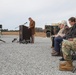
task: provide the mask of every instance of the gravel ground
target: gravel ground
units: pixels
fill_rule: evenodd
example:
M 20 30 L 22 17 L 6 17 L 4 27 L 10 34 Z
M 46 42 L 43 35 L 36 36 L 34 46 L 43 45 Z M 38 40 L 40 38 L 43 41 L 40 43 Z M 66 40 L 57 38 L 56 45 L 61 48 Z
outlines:
M 2 43 L 0 40 L 0 75 L 76 75 L 76 71 L 75 73 L 62 71 L 59 71 L 58 67 L 59 63 L 59 61 L 60 57 L 52 57 L 51 55 L 51 51 L 52 49 L 50 48 L 51 44 L 51 42 L 49 38 L 35 37 L 35 44 L 23 44 L 15 43 L 17 42 L 12 43 L 13 38 L 17 37 L 19 36 L 2 36 L 2 39 L 6 41 L 6 43 Z M 74 65 L 76 65 L 76 63 L 74 60 Z

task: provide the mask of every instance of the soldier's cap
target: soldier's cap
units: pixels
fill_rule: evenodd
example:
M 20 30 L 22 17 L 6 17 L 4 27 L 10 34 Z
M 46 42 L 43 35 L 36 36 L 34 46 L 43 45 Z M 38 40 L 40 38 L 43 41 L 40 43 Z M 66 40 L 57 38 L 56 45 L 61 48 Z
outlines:
M 63 20 L 59 23 L 65 25 L 66 26 L 67 25 L 67 21 Z

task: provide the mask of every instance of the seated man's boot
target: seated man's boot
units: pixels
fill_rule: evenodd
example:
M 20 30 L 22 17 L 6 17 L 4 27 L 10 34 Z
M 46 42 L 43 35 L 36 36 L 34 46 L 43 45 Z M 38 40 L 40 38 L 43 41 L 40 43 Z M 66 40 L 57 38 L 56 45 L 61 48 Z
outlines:
M 51 48 L 54 48 L 52 45 Z
M 53 49 L 51 53 L 52 54 L 54 54 L 56 51 Z
M 56 52 L 51 55 L 53 56 L 60 56 L 60 53 L 58 52 Z
M 60 62 L 59 67 L 64 66 L 68 63 L 66 62 L 62 63 L 61 64 Z
M 73 66 L 72 61 L 67 61 L 64 63 L 62 64 L 64 65 L 60 65 L 59 68 L 60 71 L 72 71 L 74 67 Z

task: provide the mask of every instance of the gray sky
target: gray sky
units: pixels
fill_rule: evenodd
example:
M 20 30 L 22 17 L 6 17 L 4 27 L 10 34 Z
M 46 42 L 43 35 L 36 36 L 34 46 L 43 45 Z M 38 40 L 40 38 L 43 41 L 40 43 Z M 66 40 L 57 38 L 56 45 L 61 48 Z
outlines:
M 3 26 L 3 28 L 8 29 L 15 29 L 16 26 L 17 28 L 17 26 L 26 22 L 28 22 L 27 27 L 29 24 L 28 17 L 32 17 L 36 22 L 36 27 L 43 27 L 43 29 L 45 24 L 49 24 L 61 21 L 62 20 L 68 20 L 68 18 L 70 18 L 72 16 L 76 16 L 76 0 L 0 0 L 0 24 L 4 25 Z

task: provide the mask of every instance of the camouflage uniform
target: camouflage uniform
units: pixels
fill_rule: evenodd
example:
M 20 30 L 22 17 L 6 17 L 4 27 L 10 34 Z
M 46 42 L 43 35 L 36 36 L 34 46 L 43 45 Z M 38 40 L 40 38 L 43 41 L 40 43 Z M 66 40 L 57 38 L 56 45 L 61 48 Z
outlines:
M 73 41 L 64 40 L 62 43 L 62 50 L 64 57 L 65 60 L 71 60 L 72 59 L 71 52 L 72 51 L 76 51 L 76 38 L 74 38 Z

